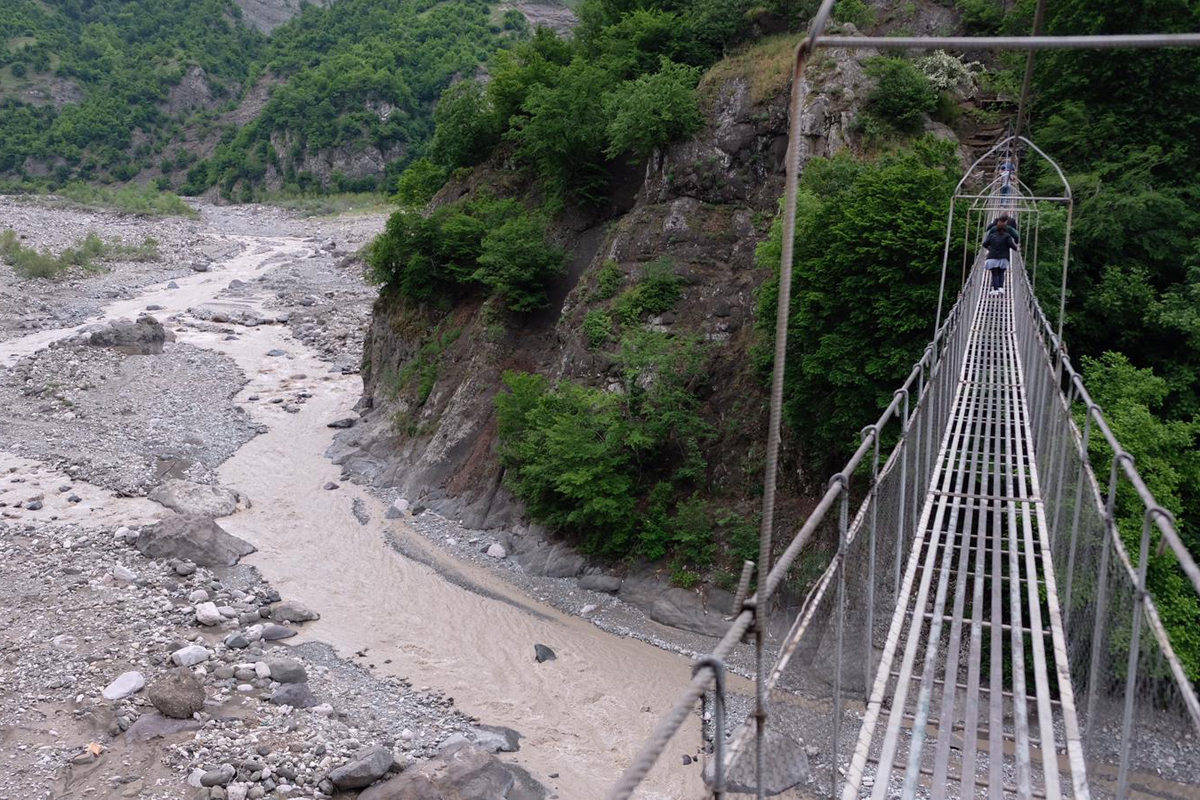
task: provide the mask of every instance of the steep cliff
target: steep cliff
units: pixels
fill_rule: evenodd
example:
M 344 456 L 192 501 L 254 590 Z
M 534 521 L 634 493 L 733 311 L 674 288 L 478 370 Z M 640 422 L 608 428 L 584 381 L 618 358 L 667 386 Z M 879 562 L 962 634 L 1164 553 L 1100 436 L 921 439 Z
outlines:
M 642 328 L 702 338 L 708 354 L 701 412 L 716 434 L 704 447 L 709 491 L 724 504 L 752 512 L 759 483 L 765 418 L 765 387 L 749 356 L 758 336 L 754 329 L 755 291 L 769 273 L 755 266 L 754 249 L 768 231 L 782 191 L 790 60 L 796 37 L 774 37 L 713 67 L 699 86 L 707 123 L 697 136 L 656 153 L 644 164 L 616 167 L 609 202 L 600 212 L 570 212 L 557 219 L 552 235 L 570 254 L 568 269 L 551 288 L 549 306 L 525 319 L 503 318 L 494 301 L 469 300 L 447 310 L 384 295 L 377 303 L 364 354 L 364 422 L 339 438 L 335 458 L 377 485 L 395 487 L 407 497 L 476 526 L 528 531 L 519 505 L 506 490 L 497 448 L 494 402 L 504 370 L 522 370 L 615 391 L 613 355 L 589 346 L 584 321 L 589 312 L 614 305 L 598 288 L 602 272 L 628 286 L 665 258 L 682 287 L 674 308 L 639 321 Z M 803 116 L 804 161 L 851 146 L 850 124 L 867 81 L 858 56 L 835 50 L 817 60 Z M 445 204 L 488 191 L 519 197 L 534 190 L 498 156 L 488 165 L 443 189 L 433 204 Z M 802 496 L 794 470 L 785 497 Z M 577 573 L 583 562 L 572 559 L 556 569 Z M 801 511 L 797 500 L 784 514 Z

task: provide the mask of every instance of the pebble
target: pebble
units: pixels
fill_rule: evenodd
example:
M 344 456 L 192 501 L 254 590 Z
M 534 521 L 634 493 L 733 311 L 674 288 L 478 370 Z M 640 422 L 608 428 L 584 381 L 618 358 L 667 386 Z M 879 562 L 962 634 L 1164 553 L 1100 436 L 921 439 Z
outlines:
M 207 648 L 197 645 L 190 645 L 174 651 L 170 657 L 174 663 L 179 666 L 193 666 L 201 663 L 209 659 L 212 654 Z
M 105 700 L 114 701 L 121 700 L 141 690 L 145 685 L 145 679 L 141 672 L 132 671 L 121 674 L 103 689 L 102 694 Z

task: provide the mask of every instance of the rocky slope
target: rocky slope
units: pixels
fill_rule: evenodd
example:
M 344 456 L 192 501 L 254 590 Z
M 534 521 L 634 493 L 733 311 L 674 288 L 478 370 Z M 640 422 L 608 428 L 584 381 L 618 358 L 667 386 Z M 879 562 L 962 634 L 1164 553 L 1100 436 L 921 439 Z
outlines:
M 364 423 L 340 435 L 331 456 L 366 480 L 477 527 L 503 527 L 509 548 L 532 572 L 562 577 L 594 572 L 594 567 L 562 545 L 549 543 L 537 525 L 527 525 L 520 506 L 506 490 L 497 453 L 494 401 L 504 370 L 519 369 L 604 388 L 614 381 L 613 359 L 588 347 L 582 323 L 587 311 L 604 305 L 596 300 L 597 275 L 605 263 L 616 262 L 628 286 L 654 262 L 666 258 L 684 286 L 675 309 L 645 321 L 648 329 L 702 337 L 709 347 L 710 390 L 702 412 L 718 434 L 705 448 L 711 489 L 720 502 L 753 514 L 760 478 L 760 448 L 765 436 L 766 391 L 748 356 L 757 339 L 754 318 L 757 288 L 769 275 L 754 263 L 755 246 L 768 232 L 783 186 L 788 73 L 794 39 L 779 38 L 716 65 L 700 84 L 708 123 L 698 136 L 669 148 L 616 178 L 609 207 L 594 214 L 568 214 L 554 232 L 570 253 L 570 268 L 550 292 L 551 306 L 498 334 L 492 310 L 478 302 L 461 304 L 448 312 L 388 299 L 377 301 L 364 350 Z M 850 125 L 867 83 L 861 61 L 870 55 L 833 51 L 816 61 L 802 118 L 803 161 L 854 146 Z M 637 571 L 622 587 L 622 598 L 649 610 L 652 618 L 713 634 L 721 624 L 703 614 L 708 604 L 720 609 L 732 598 L 713 588 L 698 605 L 695 592 L 669 588 Z M 437 378 L 425 401 L 395 387 L 389 378 L 417 358 L 433 332 L 459 332 L 437 358 Z M 512 176 L 493 164 L 444 189 L 434 204 L 469 196 L 483 187 L 512 186 Z M 805 487 L 794 469 L 784 473 L 784 500 L 783 522 L 803 512 Z

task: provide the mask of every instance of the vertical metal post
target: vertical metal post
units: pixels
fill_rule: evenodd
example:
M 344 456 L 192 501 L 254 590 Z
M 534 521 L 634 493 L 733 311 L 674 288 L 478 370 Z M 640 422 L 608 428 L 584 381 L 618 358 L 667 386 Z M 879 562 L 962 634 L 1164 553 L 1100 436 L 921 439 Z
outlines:
M 908 453 L 911 448 L 908 438 L 909 424 L 909 395 L 908 388 L 897 390 L 897 394 L 903 393 L 903 406 L 902 411 L 900 441 L 898 445 L 901 449 L 900 468 L 900 482 L 894 566 L 893 601 L 898 602 L 900 587 L 901 564 L 904 547 L 908 534 L 906 523 L 906 509 L 907 471 Z
M 1090 431 L 1093 411 L 1099 413 L 1099 407 L 1093 403 L 1088 406 L 1085 418 L 1080 455 L 1080 463 L 1077 478 L 1069 549 L 1066 569 L 1067 574 L 1064 603 L 1064 630 L 1070 640 L 1070 622 L 1073 605 L 1073 593 L 1074 565 L 1077 549 L 1083 487 L 1088 457 Z
M 967 279 L 968 259 L 971 219 L 971 210 L 969 207 L 966 216 L 966 224 L 964 230 L 962 273 L 962 278 L 960 284 L 960 290 L 967 285 Z
M 1035 217 L 1033 257 L 1033 266 L 1031 276 L 1031 290 L 1036 299 L 1036 279 L 1038 263 L 1038 247 L 1039 241 L 1041 212 L 1039 211 Z
M 864 701 L 869 699 L 874 674 L 873 655 L 873 618 L 874 608 L 876 543 L 878 508 L 878 472 L 880 448 L 878 427 L 871 425 L 863 430 L 863 437 L 871 436 L 874 440 L 871 480 L 871 485 L 867 500 L 871 507 L 870 529 L 868 543 L 868 558 L 867 597 L 864 658 L 866 667 L 864 673 Z
M 935 338 L 941 322 L 949 250 L 951 239 L 955 205 L 955 199 L 952 197 L 946 228 L 938 300 L 933 336 Z
M 1057 330 L 1058 344 L 1061 348 L 1065 318 L 1065 302 L 1068 271 L 1070 240 L 1071 236 L 1073 213 L 1073 198 L 1068 198 L 1067 205 L 1067 212 L 1061 282 L 1059 312 Z
M 1119 800 L 1128 796 L 1128 777 L 1134 705 L 1140 650 L 1140 633 L 1143 609 L 1146 595 L 1146 580 L 1150 542 L 1151 518 L 1162 511 L 1156 507 L 1147 508 L 1144 515 L 1138 562 L 1137 584 L 1133 591 L 1133 603 L 1131 637 L 1127 666 L 1119 766 L 1117 796 Z
M 1070 430 L 1071 410 L 1076 397 L 1076 387 L 1074 381 L 1070 383 L 1065 410 L 1065 416 L 1057 432 L 1054 446 L 1058 449 L 1058 461 L 1056 469 L 1052 474 L 1055 488 L 1055 507 L 1050 529 L 1050 536 L 1052 544 L 1056 543 L 1062 506 L 1063 486 L 1065 479 L 1067 444 L 1070 437 Z M 1062 442 L 1058 444 L 1060 438 Z
M 726 709 L 725 668 L 723 661 L 715 656 L 709 655 L 700 658 L 694 663 L 692 673 L 694 677 L 703 667 L 711 668 L 715 677 L 714 699 L 713 774 L 713 797 L 717 800 L 724 800 L 726 795 L 725 786 L 725 718 Z M 706 702 L 707 692 L 702 697 L 702 740 L 703 738 L 703 714 Z
M 849 489 L 847 476 L 843 473 L 833 476 L 832 482 L 840 483 L 841 488 L 840 492 L 838 568 L 836 627 L 836 656 L 834 680 L 834 711 L 831 754 L 831 798 L 837 798 L 838 768 L 838 751 L 842 710 L 841 686 L 842 680 L 844 636 L 846 548 L 848 525 Z
M 1101 659 L 1101 643 L 1103 634 L 1106 629 L 1107 581 L 1111 546 L 1110 539 L 1116 533 L 1115 510 L 1115 500 L 1118 472 L 1118 464 L 1124 453 L 1116 451 L 1112 459 L 1105 515 L 1105 530 L 1102 537 L 1102 548 L 1100 570 L 1098 578 L 1096 608 L 1094 620 L 1088 687 L 1087 714 L 1084 725 L 1084 740 L 1086 745 L 1095 714 L 1095 706 L 1098 689 L 1098 672 Z

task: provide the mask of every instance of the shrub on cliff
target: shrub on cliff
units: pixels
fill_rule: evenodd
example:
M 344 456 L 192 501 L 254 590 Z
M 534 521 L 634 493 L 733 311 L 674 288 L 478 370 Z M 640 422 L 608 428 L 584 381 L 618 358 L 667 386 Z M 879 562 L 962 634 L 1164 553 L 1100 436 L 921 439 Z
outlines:
M 700 69 L 673 63 L 663 57 L 659 71 L 623 83 L 607 96 L 604 107 L 605 113 L 609 119 L 606 129 L 609 145 L 605 152 L 610 159 L 625 154 L 644 159 L 656 148 L 694 133 L 703 123 L 695 90 L 700 74 Z

